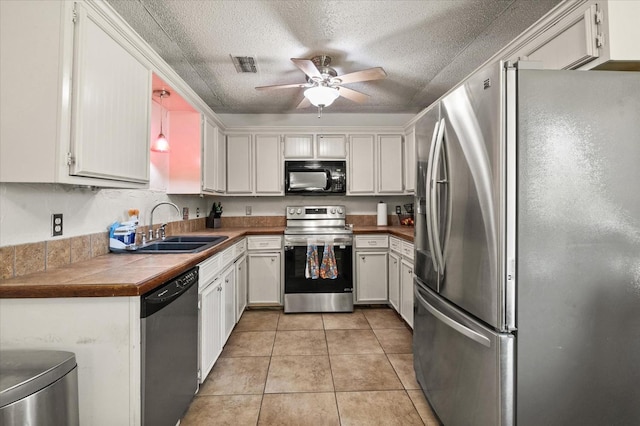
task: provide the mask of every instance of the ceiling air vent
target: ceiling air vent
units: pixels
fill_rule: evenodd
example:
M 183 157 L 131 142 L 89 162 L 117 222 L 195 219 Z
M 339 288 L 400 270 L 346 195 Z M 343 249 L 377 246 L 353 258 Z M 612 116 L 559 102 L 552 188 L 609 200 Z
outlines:
M 256 59 L 251 56 L 231 56 L 235 67 L 238 73 L 257 73 Z

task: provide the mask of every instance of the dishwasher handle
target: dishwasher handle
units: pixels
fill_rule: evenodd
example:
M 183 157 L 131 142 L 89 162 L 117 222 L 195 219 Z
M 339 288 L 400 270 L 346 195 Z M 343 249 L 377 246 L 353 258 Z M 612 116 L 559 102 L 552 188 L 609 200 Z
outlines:
M 141 296 L 141 318 L 145 318 L 159 311 L 170 304 L 191 288 L 195 284 L 198 282 L 198 268 L 196 267 L 179 275 L 157 288 Z

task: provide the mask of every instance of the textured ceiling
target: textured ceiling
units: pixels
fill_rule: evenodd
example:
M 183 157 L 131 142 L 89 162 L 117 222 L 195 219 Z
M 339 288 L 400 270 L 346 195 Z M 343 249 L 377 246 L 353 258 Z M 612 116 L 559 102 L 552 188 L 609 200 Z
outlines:
M 461 80 L 557 4 L 559 0 L 346 0 L 238 1 L 231 0 L 195 1 L 107 0 L 115 9 L 177 72 L 216 113 L 312 113 L 314 108 L 295 110 L 302 97 L 302 89 L 296 88 L 257 92 L 256 86 L 305 82 L 305 76 L 289 58 L 309 58 L 321 54 L 331 55 L 333 66 L 339 75 L 377 66 L 383 67 L 388 75 L 384 80 L 349 84 L 345 86 L 371 96 L 365 104 L 358 104 L 340 97 L 330 108 L 332 112 L 414 113 L 423 109 Z M 236 72 L 230 56 L 256 56 L 259 71 L 255 74 Z

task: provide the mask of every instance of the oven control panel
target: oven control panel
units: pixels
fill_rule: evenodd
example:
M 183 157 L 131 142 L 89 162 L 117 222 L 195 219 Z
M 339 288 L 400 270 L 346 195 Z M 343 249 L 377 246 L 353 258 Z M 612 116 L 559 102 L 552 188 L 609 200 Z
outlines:
M 346 211 L 345 206 L 341 205 L 335 206 L 290 206 L 286 208 L 286 219 L 344 219 L 346 216 Z

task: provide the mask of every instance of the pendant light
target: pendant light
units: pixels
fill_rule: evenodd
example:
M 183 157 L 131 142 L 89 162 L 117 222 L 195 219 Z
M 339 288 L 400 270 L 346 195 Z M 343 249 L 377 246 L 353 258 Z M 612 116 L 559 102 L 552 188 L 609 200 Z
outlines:
M 151 146 L 151 150 L 157 152 L 169 152 L 169 144 L 167 139 L 163 132 L 163 97 L 168 97 L 172 94 L 168 91 L 163 89 L 161 90 L 154 90 L 153 92 L 154 96 L 159 96 L 160 98 L 161 108 L 160 112 L 161 116 L 160 125 L 160 132 L 158 136 Z

